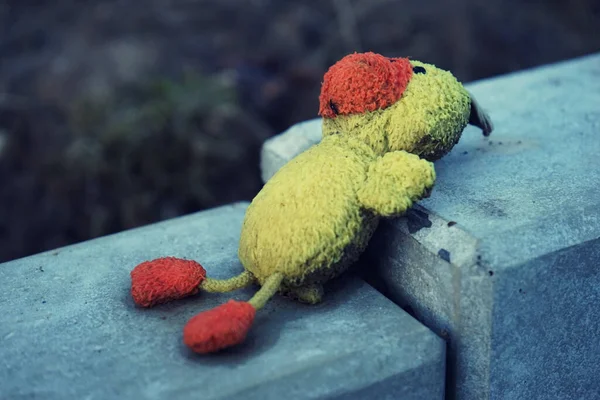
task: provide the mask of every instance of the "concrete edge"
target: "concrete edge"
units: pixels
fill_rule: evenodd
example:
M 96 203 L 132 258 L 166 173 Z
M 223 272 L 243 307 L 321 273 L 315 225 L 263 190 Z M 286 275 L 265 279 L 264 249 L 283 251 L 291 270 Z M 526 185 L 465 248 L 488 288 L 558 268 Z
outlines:
M 0 263 L 0 268 L 6 264 L 22 260 L 26 260 L 32 257 L 45 256 L 53 255 L 60 252 L 76 250 L 91 243 L 96 243 L 115 238 L 121 235 L 128 235 L 137 231 L 141 231 L 151 226 L 156 227 L 167 227 L 178 222 L 183 219 L 194 217 L 200 214 L 208 212 L 218 212 L 225 208 L 236 208 L 238 207 L 245 208 L 251 203 L 248 201 L 239 201 L 195 212 L 164 220 L 117 232 L 107 235 L 56 248 L 16 259 L 10 260 Z

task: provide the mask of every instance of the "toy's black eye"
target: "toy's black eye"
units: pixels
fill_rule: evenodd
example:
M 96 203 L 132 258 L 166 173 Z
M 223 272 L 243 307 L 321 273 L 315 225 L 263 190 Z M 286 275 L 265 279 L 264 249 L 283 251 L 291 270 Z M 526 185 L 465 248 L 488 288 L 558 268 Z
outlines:
M 419 66 L 415 66 L 414 68 L 413 66 L 413 72 L 417 74 L 426 74 L 426 69 L 423 67 Z
M 329 105 L 329 106 L 332 112 L 336 115 L 340 114 L 339 113 L 339 110 L 336 104 L 330 98 Z

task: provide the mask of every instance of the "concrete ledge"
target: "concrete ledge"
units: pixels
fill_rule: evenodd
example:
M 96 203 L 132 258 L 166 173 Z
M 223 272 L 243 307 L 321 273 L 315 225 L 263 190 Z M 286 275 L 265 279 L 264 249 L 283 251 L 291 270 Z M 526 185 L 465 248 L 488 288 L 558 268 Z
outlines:
M 286 163 L 294 157 L 320 141 L 321 137 L 321 119 L 315 119 L 295 124 L 283 133 L 267 140 L 262 147 L 261 156 L 261 170 L 263 182 L 266 182 L 278 170 Z
M 449 342 L 449 368 L 448 399 L 486 400 L 491 399 L 594 399 L 600 394 L 598 333 L 600 328 L 600 166 L 600 54 L 590 56 L 467 85 L 491 115 L 497 128 L 489 139 L 484 139 L 476 128 L 469 127 L 456 147 L 447 157 L 436 163 L 438 182 L 431 195 L 405 217 L 383 223 L 363 260 L 374 273 L 368 278 L 380 290 Z M 292 127 L 283 135 L 267 143 L 271 153 L 280 155 L 279 163 L 319 135 L 321 130 L 315 120 L 303 126 L 313 128 L 292 151 L 283 150 L 290 137 L 302 135 L 302 130 Z M 276 172 L 262 171 L 267 178 Z M 277 164 L 263 159 L 263 165 Z
M 363 281 L 349 275 L 331 285 L 325 302 L 317 306 L 304 305 L 277 297 L 259 315 L 246 343 L 235 349 L 208 357 L 192 355 L 181 342 L 182 327 L 189 318 L 202 310 L 214 307 L 230 298 L 248 299 L 253 289 L 222 295 L 203 294 L 189 299 L 148 310 L 136 309 L 129 295 L 129 272 L 138 262 L 167 255 L 196 259 L 201 262 L 213 277 L 228 277 L 242 269 L 236 256 L 241 224 L 246 203 L 227 206 L 0 265 L 2 273 L 0 296 L 0 399 L 40 398 L 45 400 L 94 399 L 345 399 L 366 398 L 389 399 L 443 399 L 446 343 Z

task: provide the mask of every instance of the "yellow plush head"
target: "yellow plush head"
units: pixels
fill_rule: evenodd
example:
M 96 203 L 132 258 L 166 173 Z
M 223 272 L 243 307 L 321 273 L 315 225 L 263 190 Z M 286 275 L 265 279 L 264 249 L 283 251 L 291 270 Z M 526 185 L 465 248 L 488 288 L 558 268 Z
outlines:
M 371 146 L 379 154 L 402 150 L 415 154 L 430 161 L 436 160 L 446 155 L 458 141 L 465 127 L 469 122 L 482 128 L 487 136 L 491 130 L 491 122 L 478 108 L 477 104 L 459 81 L 449 72 L 425 63 L 404 58 L 390 58 L 374 53 L 356 53 L 345 57 L 332 66 L 325 75 L 320 98 L 320 113 L 323 117 L 323 135 L 342 134 L 355 136 Z

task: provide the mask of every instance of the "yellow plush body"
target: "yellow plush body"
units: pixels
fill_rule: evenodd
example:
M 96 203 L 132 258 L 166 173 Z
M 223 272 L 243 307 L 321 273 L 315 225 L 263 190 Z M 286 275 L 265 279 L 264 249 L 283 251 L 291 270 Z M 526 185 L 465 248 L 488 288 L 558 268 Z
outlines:
M 342 272 L 364 251 L 381 217 L 401 216 L 416 201 L 428 195 L 436 178 L 432 162 L 447 153 L 457 142 L 470 117 L 471 99 L 468 93 L 452 74 L 425 63 L 412 61 L 410 65 L 425 68 L 427 75 L 414 74 L 402 95 L 402 99 L 383 109 L 323 119 L 323 140 L 288 163 L 269 180 L 248 208 L 242 230 L 239 251 L 239 257 L 243 265 L 261 284 L 276 273 L 279 278 L 281 291 L 289 293 L 301 300 L 315 302 L 320 300 L 321 284 Z
M 245 268 L 253 274 L 261 284 L 274 273 L 283 274 L 282 289 L 297 295 L 299 299 L 314 302 L 300 295 L 308 288 L 314 288 L 344 271 L 364 250 L 382 215 L 388 216 L 401 214 L 432 187 L 435 178 L 432 164 L 406 152 L 389 153 L 383 158 L 361 140 L 346 135 L 329 135 L 318 144 L 298 156 L 283 167 L 269 180 L 248 208 L 241 233 L 239 257 Z

